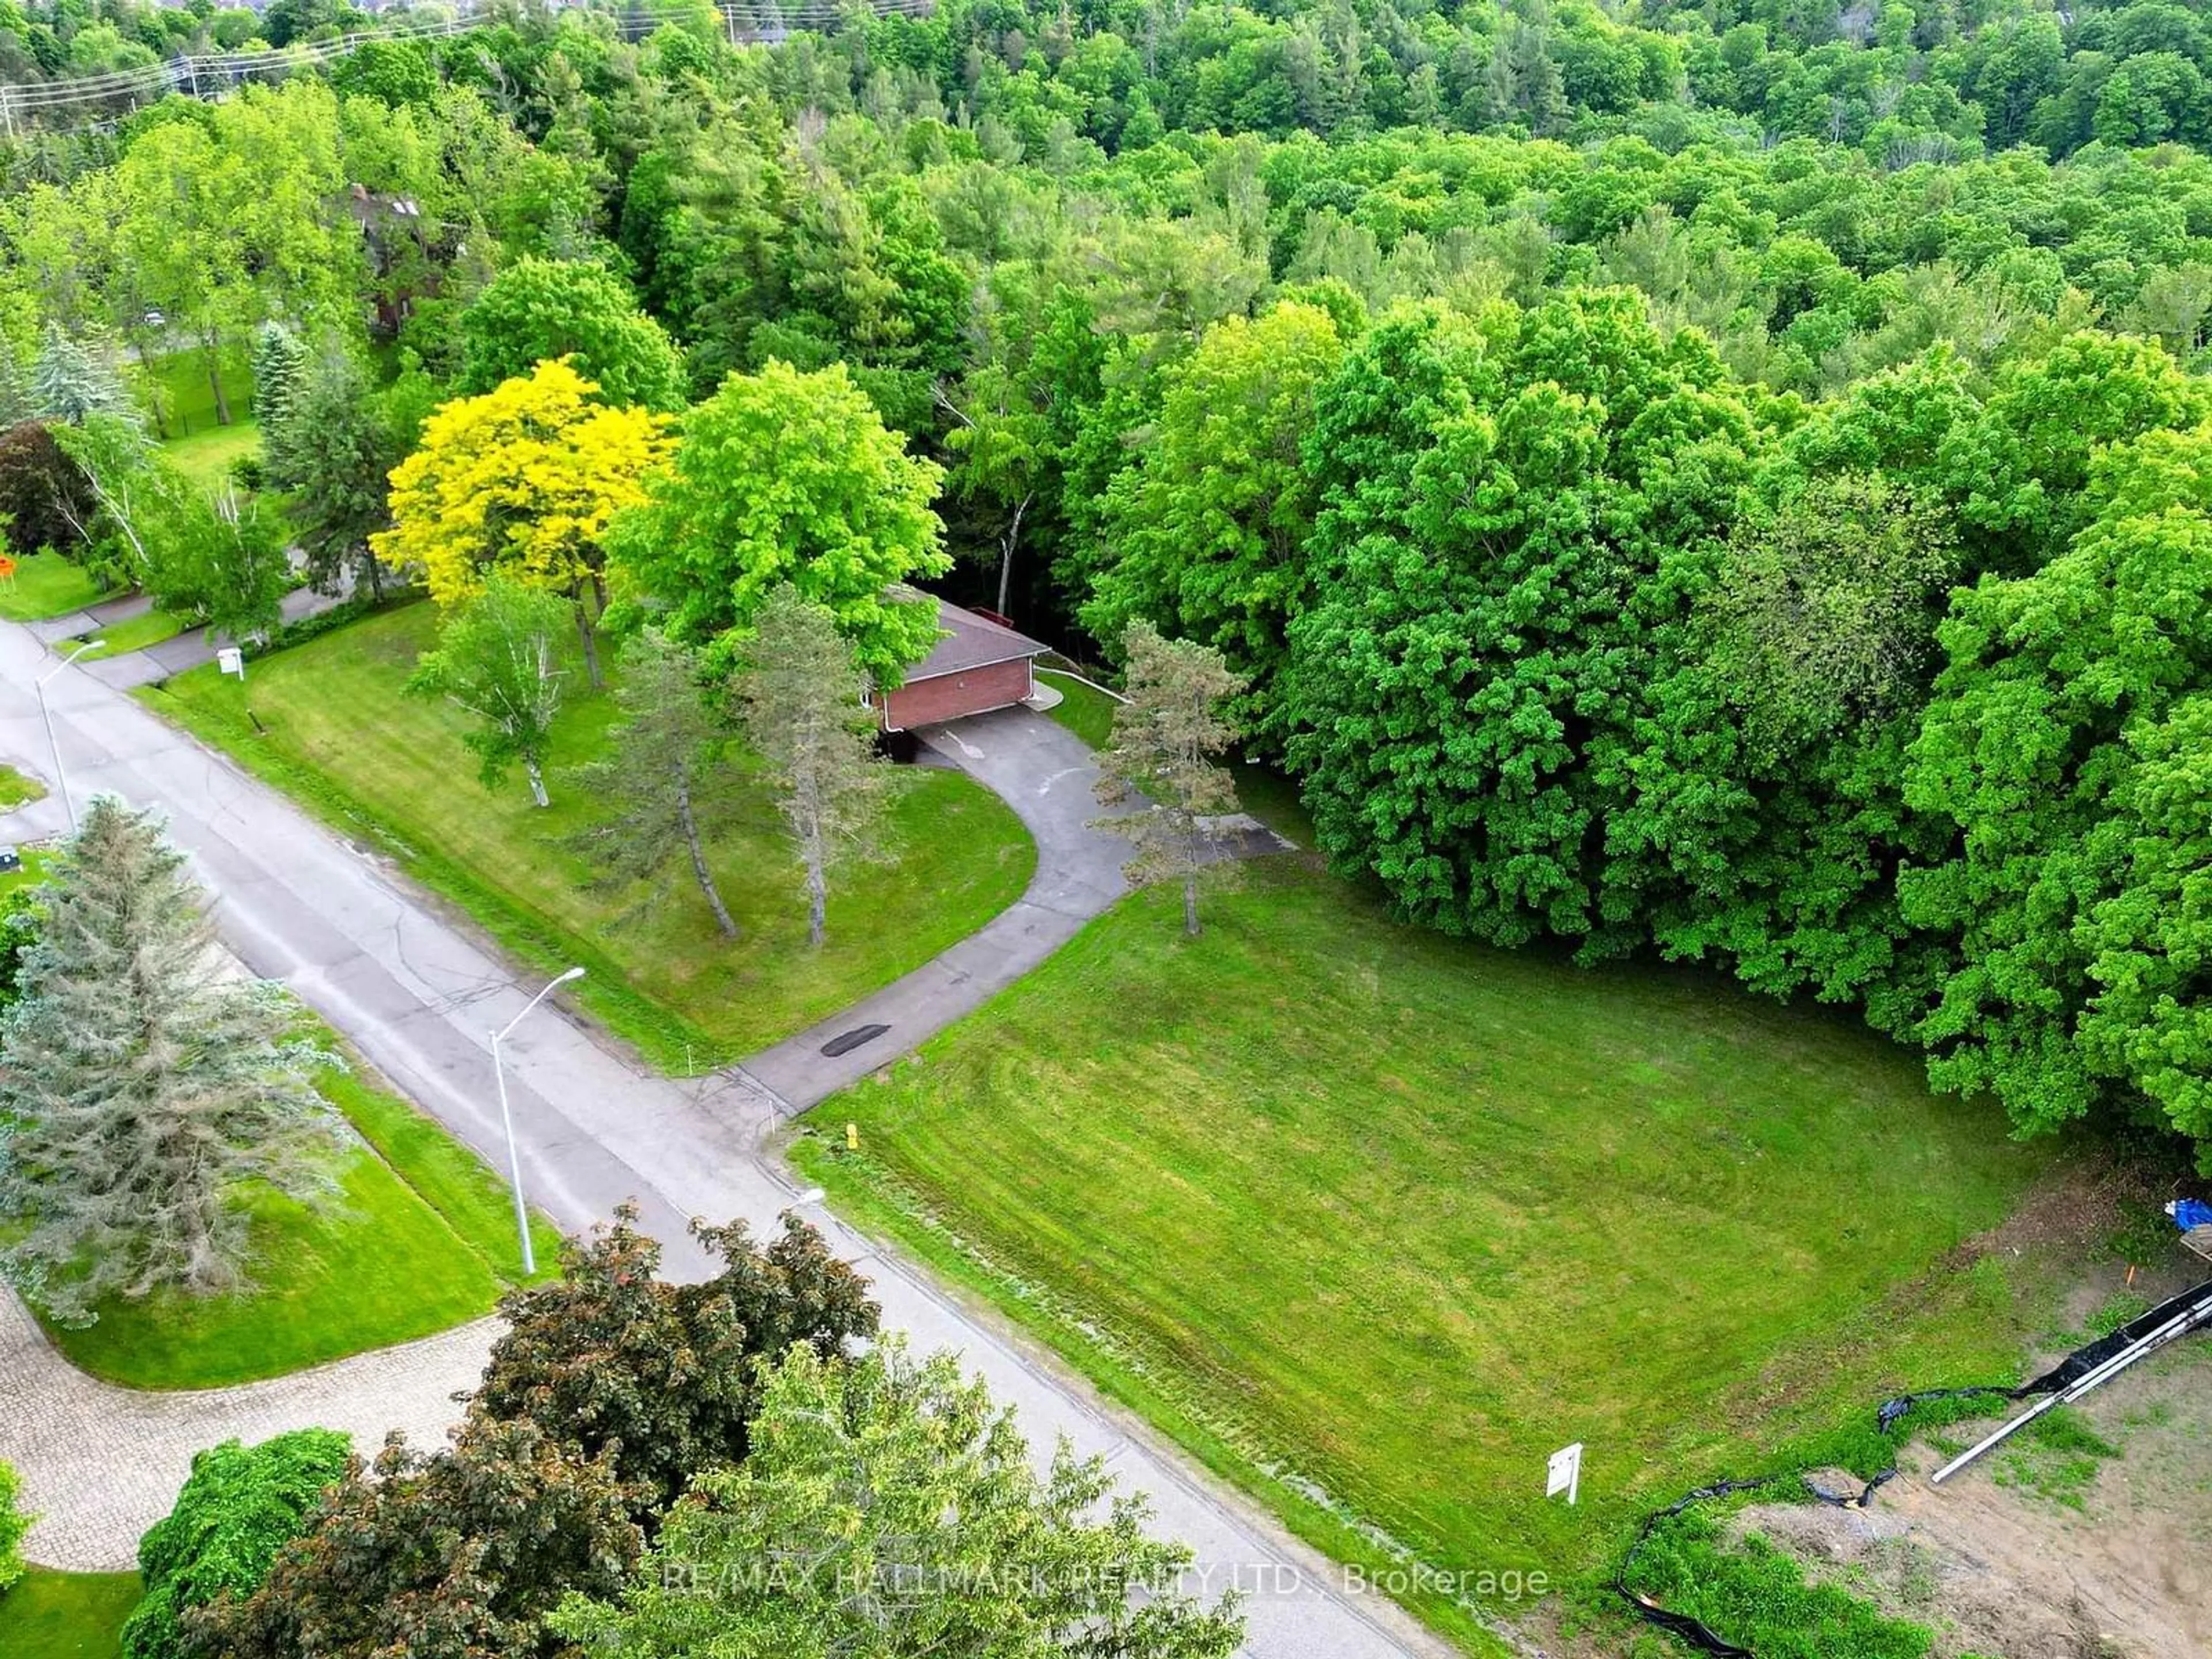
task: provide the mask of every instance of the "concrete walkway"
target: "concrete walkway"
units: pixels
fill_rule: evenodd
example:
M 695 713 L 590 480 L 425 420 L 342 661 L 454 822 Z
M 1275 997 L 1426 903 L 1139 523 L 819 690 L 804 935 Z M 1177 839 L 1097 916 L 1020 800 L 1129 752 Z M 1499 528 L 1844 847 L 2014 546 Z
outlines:
M 536 988 L 373 854 L 339 839 L 232 764 L 81 671 L 68 672 L 48 688 L 77 798 L 106 791 L 167 811 L 171 835 L 217 898 L 216 921 L 227 945 L 257 973 L 284 982 L 354 1042 L 394 1085 L 482 1154 L 502 1146 L 488 1058 L 489 1031 L 517 1014 Z M 1041 1451 L 1064 1436 L 1078 1453 L 1102 1455 L 1127 1487 L 1150 1495 L 1158 1533 L 1185 1540 L 1196 1553 L 1194 1587 L 1247 1591 L 1248 1653 L 1266 1659 L 1372 1659 L 1445 1650 L 1381 1596 L 1347 1590 L 1336 1571 L 1046 1358 L 826 1215 L 813 1213 L 835 1249 L 870 1278 L 888 1328 L 907 1332 L 919 1350 L 951 1349 L 1008 1405 Z M 651 1074 L 550 1006 L 527 1020 L 505 1048 L 524 1174 L 534 1200 L 565 1228 L 582 1229 L 635 1196 L 647 1229 L 669 1243 L 669 1270 L 696 1274 L 706 1265 L 682 1234 L 687 1217 L 739 1218 L 765 1231 L 799 1195 L 757 1148 L 788 1104 L 743 1071 L 683 1084 Z M 130 1562 L 144 1510 L 94 1518 L 100 1492 L 162 1454 L 138 1443 L 143 1418 L 111 1415 L 95 1396 L 68 1430 L 32 1425 L 31 1399 L 48 1381 L 0 1373 L 0 1456 L 27 1467 L 27 1504 L 46 1515 L 27 1546 L 33 1559 L 52 1559 L 67 1536 L 72 1559 L 118 1567 Z M 28 630 L 0 626 L 0 758 L 44 770 L 45 742 L 29 684 L 52 663 Z M 1072 818 L 1091 812 L 1082 793 L 1033 778 L 1030 809 Z M 416 1419 L 434 1419 L 450 1383 L 435 1377 L 441 1360 L 406 1383 Z M 179 1432 L 216 1440 L 238 1429 L 206 1420 Z M 1039 908 L 1039 926 L 1073 928 L 1075 919 Z M 988 764 L 997 742 L 963 763 Z M 277 1413 L 250 1431 L 286 1425 Z
M 126 690 L 156 683 L 215 660 L 219 645 L 231 641 L 204 627 L 193 629 L 141 649 L 89 660 L 81 665 L 84 672 L 106 686 Z M 151 599 L 138 593 L 95 605 L 87 610 L 25 625 L 36 637 L 52 646 L 98 633 L 147 613 L 154 607 Z M 291 623 L 333 608 L 350 596 L 345 592 L 327 594 L 305 586 L 289 592 L 279 605 L 280 621 Z

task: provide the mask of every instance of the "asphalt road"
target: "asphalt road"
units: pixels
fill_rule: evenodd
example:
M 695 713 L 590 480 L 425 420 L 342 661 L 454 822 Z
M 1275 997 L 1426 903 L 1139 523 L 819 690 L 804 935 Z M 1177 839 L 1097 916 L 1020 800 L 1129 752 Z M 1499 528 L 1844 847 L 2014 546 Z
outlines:
M 392 871 L 120 693 L 72 668 L 47 689 L 74 795 L 108 793 L 167 812 L 171 834 L 216 897 L 216 921 L 226 944 L 256 972 L 285 983 L 345 1035 L 404 1092 L 496 1164 L 502 1144 L 489 1061 L 489 1033 L 519 1012 L 532 992 L 473 934 Z M 1188 1543 L 1198 1558 L 1192 1587 L 1242 1591 L 1250 1629 L 1246 1651 L 1262 1659 L 1364 1659 L 1448 1650 L 1380 1596 L 1346 1591 L 1331 1566 L 1102 1401 L 1091 1388 L 818 1211 L 808 1213 L 872 1279 L 889 1328 L 906 1332 L 918 1350 L 952 1349 L 1017 1411 L 1031 1442 L 1105 1456 L 1122 1483 L 1152 1496 L 1158 1531 Z M 653 1076 L 549 1004 L 505 1045 L 526 1181 L 534 1200 L 566 1228 L 586 1227 L 625 1198 L 640 1202 L 645 1226 L 669 1242 L 671 1271 L 697 1272 L 702 1264 L 683 1235 L 687 1217 L 740 1218 L 765 1231 L 798 1195 L 781 1170 L 755 1151 L 783 1103 L 740 1073 L 679 1083 Z M 0 758 L 54 782 L 31 685 L 55 663 L 26 628 L 0 623 Z M 0 841 L 58 828 L 61 804 L 53 799 L 0 823 Z M 117 1451 L 111 1425 L 88 1422 L 82 1435 L 87 1480 Z

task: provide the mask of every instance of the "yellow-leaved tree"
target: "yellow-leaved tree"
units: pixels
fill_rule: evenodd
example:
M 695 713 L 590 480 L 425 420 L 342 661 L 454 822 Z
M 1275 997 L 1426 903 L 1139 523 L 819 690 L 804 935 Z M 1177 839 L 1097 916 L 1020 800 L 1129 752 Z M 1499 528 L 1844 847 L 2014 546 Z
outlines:
M 601 684 L 594 622 L 605 602 L 603 538 L 615 514 L 643 500 L 642 480 L 672 446 L 665 418 L 639 408 L 611 408 L 591 399 L 597 387 L 562 360 L 552 360 L 483 394 L 443 404 L 426 422 L 418 449 L 392 472 L 391 528 L 371 538 L 376 556 L 394 567 L 420 566 L 434 599 L 444 606 L 465 602 L 480 591 L 486 570 L 497 568 L 526 586 L 564 595 L 572 601 L 592 685 Z

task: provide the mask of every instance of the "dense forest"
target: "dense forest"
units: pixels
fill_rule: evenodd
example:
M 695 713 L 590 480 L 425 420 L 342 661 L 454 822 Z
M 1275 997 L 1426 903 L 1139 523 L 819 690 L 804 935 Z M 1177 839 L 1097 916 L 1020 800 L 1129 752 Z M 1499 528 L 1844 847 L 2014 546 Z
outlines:
M 732 46 L 769 9 L 510 9 L 465 34 L 372 43 L 316 74 L 13 137 L 0 152 L 0 368 L 18 416 L 55 350 L 105 355 L 160 404 L 155 359 L 185 352 L 218 384 L 272 319 L 313 342 L 381 433 L 295 462 L 295 512 L 350 547 L 374 532 L 385 475 L 435 404 L 509 374 L 499 341 L 570 353 L 609 398 L 676 411 L 738 371 L 841 365 L 915 452 L 939 462 L 955 592 L 1109 666 L 1133 618 L 1218 647 L 1250 684 L 1242 714 L 1255 751 L 1295 776 L 1332 862 L 1378 879 L 1407 915 L 1454 933 L 1719 963 L 1764 993 L 1841 1002 L 1925 1054 L 1938 1086 L 1996 1096 L 2024 1133 L 2089 1118 L 2212 1143 L 2212 390 L 2201 377 L 2212 274 L 2212 21 L 2169 0 L 2059 13 L 2005 1 L 1834 3 L 1078 5 L 946 0 L 926 18 L 850 11 L 836 30 Z M 0 79 L 84 76 L 204 49 L 277 50 L 369 21 L 313 0 L 249 11 L 70 4 L 0 7 Z M 81 539 L 17 509 L 16 541 Z

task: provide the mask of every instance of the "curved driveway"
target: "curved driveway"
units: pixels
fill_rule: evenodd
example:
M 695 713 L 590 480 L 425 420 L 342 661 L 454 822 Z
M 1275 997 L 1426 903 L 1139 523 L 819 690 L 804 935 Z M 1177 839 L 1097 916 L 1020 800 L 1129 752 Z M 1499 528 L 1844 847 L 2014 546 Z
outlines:
M 501 1146 L 488 1063 L 489 1033 L 524 1006 L 507 967 L 410 884 L 195 740 L 76 670 L 48 688 L 76 797 L 106 791 L 167 811 L 172 835 L 218 898 L 216 920 L 225 943 L 256 972 L 284 982 L 344 1034 L 404 1092 L 482 1153 Z M 807 1061 L 799 1039 L 728 1073 L 683 1084 L 651 1074 L 550 1007 L 506 1045 L 517 1126 L 532 1198 L 566 1228 L 587 1227 L 624 1196 L 640 1201 L 645 1226 L 668 1242 L 671 1272 L 699 1272 L 705 1265 L 682 1233 L 689 1216 L 740 1217 L 763 1231 L 797 1196 L 784 1176 L 755 1150 L 781 1115 L 828 1093 L 854 1073 Z M 1041 1449 L 1064 1436 L 1079 1453 L 1103 1455 L 1124 1484 L 1152 1498 L 1158 1531 L 1190 1544 L 1205 1584 L 1246 1590 L 1249 1654 L 1266 1659 L 1371 1659 L 1444 1650 L 1381 1597 L 1342 1594 L 1333 1570 L 1061 1370 L 841 1224 L 821 1216 L 832 1245 L 869 1274 L 889 1328 L 906 1331 L 920 1349 L 952 1349 L 1009 1404 Z M 89 1566 L 127 1565 L 136 1534 L 167 1503 L 125 1477 L 142 1468 L 175 1468 L 175 1443 L 329 1420 L 336 1409 L 324 1389 L 378 1356 L 260 1386 L 252 1420 L 203 1415 L 186 1396 L 122 1413 L 104 1393 L 84 1394 L 59 1422 L 33 1405 L 52 1383 L 24 1374 L 0 1359 L 0 1455 L 25 1467 L 28 1506 L 47 1513 L 27 1543 L 33 1559 Z M 1120 890 L 1100 874 L 1110 839 L 1083 853 L 1071 832 L 1089 814 L 1088 753 L 1053 724 L 1024 711 L 976 723 L 952 754 L 1007 795 L 1032 827 L 1043 823 L 1038 877 L 1019 905 L 953 952 L 963 963 L 921 969 L 834 1024 L 862 1024 L 873 1006 L 899 1012 L 883 1043 L 905 1048 L 1048 954 Z M 53 663 L 26 629 L 0 624 L 0 758 L 49 771 L 30 684 Z M 407 1375 L 404 1400 L 376 1394 L 365 1404 L 431 1422 L 450 1387 L 453 1334 L 388 1352 Z M 100 1525 L 65 1519 L 109 1487 L 118 1500 Z M 890 1054 L 848 1056 L 857 1072 Z
M 923 1041 L 1034 968 L 1128 890 L 1121 871 L 1131 854 L 1127 842 L 1089 827 L 1100 812 L 1092 789 L 1098 775 L 1090 749 L 1057 721 L 1018 707 L 923 731 L 921 737 L 939 758 L 974 775 L 1012 805 L 1037 846 L 1037 869 L 1020 900 L 968 938 L 873 995 L 743 1063 L 743 1071 L 781 1098 L 788 1111 L 803 1110 Z M 830 1039 L 874 1024 L 886 1027 L 882 1035 L 835 1059 L 820 1053 Z

